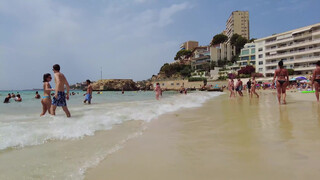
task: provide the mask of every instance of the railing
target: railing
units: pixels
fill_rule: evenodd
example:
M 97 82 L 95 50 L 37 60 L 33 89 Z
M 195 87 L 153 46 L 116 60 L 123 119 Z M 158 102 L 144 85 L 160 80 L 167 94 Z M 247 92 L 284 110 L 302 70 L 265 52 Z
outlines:
M 275 56 L 280 56 L 284 55 L 297 53 L 302 52 L 315 50 L 320 49 L 320 47 L 316 47 L 318 48 L 310 48 L 302 50 L 292 51 L 279 54 L 275 54 L 267 56 L 265 57 L 267 58 Z
M 289 47 L 302 44 L 312 42 L 318 43 L 315 41 L 319 41 L 320 39 L 320 38 L 316 38 L 318 39 L 308 40 L 306 40 L 301 42 L 297 42 L 290 44 L 280 47 L 272 48 L 268 48 L 267 47 L 266 52 L 269 51 L 276 49 L 277 50 L 282 50 L 282 48 Z
M 266 44 L 270 44 L 276 42 L 280 42 L 291 38 L 295 38 L 306 37 L 312 35 L 314 35 L 312 34 L 320 31 L 320 29 L 316 30 L 315 30 L 308 34 L 292 36 L 284 39 L 278 40 L 277 39 L 275 40 L 266 42 Z

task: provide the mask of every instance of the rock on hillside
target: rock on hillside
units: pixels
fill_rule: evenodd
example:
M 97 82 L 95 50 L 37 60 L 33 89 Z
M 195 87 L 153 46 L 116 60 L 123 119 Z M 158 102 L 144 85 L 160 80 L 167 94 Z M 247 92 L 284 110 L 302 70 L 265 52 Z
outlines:
M 135 82 L 131 79 L 103 79 L 101 80 L 96 81 L 98 82 L 93 83 L 93 90 L 98 91 L 104 91 L 102 90 L 111 91 L 120 91 L 123 89 L 126 91 L 131 91 L 136 90 L 138 89 Z

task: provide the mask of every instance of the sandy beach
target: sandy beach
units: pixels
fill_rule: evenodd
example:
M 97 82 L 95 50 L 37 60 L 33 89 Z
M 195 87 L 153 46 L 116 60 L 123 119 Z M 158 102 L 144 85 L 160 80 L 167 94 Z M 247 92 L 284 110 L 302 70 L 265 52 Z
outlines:
M 260 99 L 255 98 L 249 99 L 246 93 L 243 98 L 229 99 L 227 94 L 215 98 L 205 103 L 202 107 L 182 110 L 161 116 L 147 125 L 146 129 L 140 137 L 128 141 L 124 147 L 106 158 L 96 166 L 87 170 L 85 174 L 85 179 L 92 180 L 104 179 L 131 180 L 151 179 L 156 180 L 176 180 L 181 179 L 185 180 L 228 179 L 277 180 L 284 179 L 320 179 L 320 173 L 320 104 L 316 103 L 314 94 L 288 93 L 287 105 L 277 105 L 276 92 L 266 91 L 259 91 Z

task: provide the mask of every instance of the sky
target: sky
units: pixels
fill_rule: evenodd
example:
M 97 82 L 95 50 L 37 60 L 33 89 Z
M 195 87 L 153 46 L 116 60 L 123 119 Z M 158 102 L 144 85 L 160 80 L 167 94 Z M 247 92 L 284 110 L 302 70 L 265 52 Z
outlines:
M 52 64 L 60 64 L 62 73 L 66 76 L 70 84 L 87 80 L 99 80 L 101 67 L 103 79 L 120 78 L 138 80 L 144 80 L 159 72 L 160 67 L 165 63 L 172 62 L 175 55 L 182 43 L 188 40 L 196 40 L 201 45 L 208 45 L 214 35 L 222 32 L 225 28 L 225 24 L 232 11 L 241 10 L 248 10 L 250 18 L 250 38 L 260 38 L 320 22 L 320 0 L 199 0 L 0 0 L 0 90 L 42 88 L 42 78 L 45 73 L 52 73 Z

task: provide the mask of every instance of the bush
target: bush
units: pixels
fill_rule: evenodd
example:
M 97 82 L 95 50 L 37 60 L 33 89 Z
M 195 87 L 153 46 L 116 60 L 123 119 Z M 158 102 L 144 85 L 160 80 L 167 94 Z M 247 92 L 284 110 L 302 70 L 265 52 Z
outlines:
M 207 81 L 207 79 L 202 77 L 191 77 L 187 80 L 190 82 L 201 81 Z
M 220 76 L 219 75 L 218 80 L 225 80 L 229 77 L 225 76 Z
M 292 69 L 287 69 L 289 75 L 293 75 L 294 74 L 294 70 Z
M 252 76 L 248 74 L 240 74 L 239 77 L 242 78 L 250 78 Z
M 261 73 L 254 73 L 253 72 L 252 77 L 263 77 L 265 76 Z
M 239 76 L 241 74 L 245 74 L 250 75 L 255 72 L 255 68 L 252 66 L 247 65 L 246 67 L 242 67 L 238 72 Z

